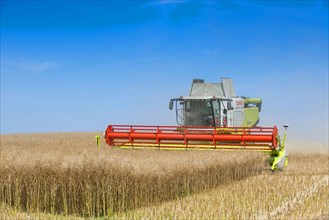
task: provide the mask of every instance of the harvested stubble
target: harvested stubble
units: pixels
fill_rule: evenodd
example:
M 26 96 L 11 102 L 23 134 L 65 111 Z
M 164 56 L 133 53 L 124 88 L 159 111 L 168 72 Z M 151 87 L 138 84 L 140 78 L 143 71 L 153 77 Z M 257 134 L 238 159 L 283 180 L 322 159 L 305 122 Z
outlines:
M 164 151 L 112 149 L 103 145 L 101 149 L 97 149 L 94 142 L 94 133 L 53 133 L 49 134 L 1 135 L 0 180 L 0 202 L 9 205 L 19 211 L 36 212 L 61 213 L 65 215 L 76 214 L 83 216 L 111 216 L 117 212 L 123 212 L 143 206 L 159 203 L 213 188 L 221 184 L 240 179 L 259 173 L 265 166 L 267 156 L 252 152 L 194 151 Z

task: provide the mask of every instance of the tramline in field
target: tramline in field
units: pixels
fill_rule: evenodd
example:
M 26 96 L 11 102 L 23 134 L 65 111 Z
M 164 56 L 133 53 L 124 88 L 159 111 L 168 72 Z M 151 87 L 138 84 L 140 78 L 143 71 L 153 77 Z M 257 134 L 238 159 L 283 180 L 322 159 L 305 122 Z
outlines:
M 206 83 L 200 79 L 193 79 L 190 95 L 171 99 L 169 103 L 169 109 L 172 110 L 175 104 L 176 118 L 178 126 L 156 126 L 134 125 L 109 125 L 105 132 L 106 143 L 111 146 L 115 146 L 123 148 L 145 148 L 178 150 L 201 149 L 224 150 L 242 150 L 261 151 L 271 154 L 271 170 L 282 170 L 288 163 L 287 152 L 285 149 L 286 132 L 288 125 L 284 125 L 285 130 L 283 140 L 281 140 L 276 126 L 270 127 L 258 127 L 259 117 L 259 112 L 261 112 L 262 98 L 237 97 L 234 89 L 232 80 L 228 78 L 222 78 L 222 83 Z

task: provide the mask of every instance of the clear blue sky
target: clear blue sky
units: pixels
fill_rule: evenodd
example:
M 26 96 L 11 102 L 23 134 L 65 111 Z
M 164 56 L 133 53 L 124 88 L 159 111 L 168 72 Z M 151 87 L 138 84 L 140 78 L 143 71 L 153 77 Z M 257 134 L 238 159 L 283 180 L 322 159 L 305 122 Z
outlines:
M 220 77 L 233 77 L 237 95 L 263 98 L 260 126 L 291 124 L 290 135 L 294 137 L 328 140 L 328 1 L 237 1 L 233 0 L 217 1 L 66 1 L 20 1 L 1 0 L 1 133 L 88 131 L 103 131 L 109 123 L 121 124 L 175 125 L 175 113 L 168 110 L 168 103 L 170 98 L 188 94 L 192 78 L 202 78 L 209 82 L 219 81 Z

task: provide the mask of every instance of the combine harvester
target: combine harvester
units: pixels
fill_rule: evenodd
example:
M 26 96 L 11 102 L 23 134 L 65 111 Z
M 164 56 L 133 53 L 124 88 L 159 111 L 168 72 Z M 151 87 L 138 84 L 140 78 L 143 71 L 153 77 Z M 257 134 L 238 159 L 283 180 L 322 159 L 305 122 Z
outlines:
M 169 105 L 169 109 L 172 110 L 175 104 L 176 116 L 176 122 L 181 126 L 152 126 L 130 125 L 109 125 L 105 132 L 106 143 L 112 146 L 117 146 L 121 148 L 147 148 L 173 150 L 181 149 L 185 150 L 194 149 L 233 150 L 245 150 L 266 152 L 271 155 L 271 170 L 282 170 L 288 163 L 287 153 L 285 149 L 286 132 L 288 125 L 284 125 L 285 130 L 284 134 L 283 141 L 281 142 L 277 127 L 260 127 L 256 126 L 259 121 L 259 111 L 260 113 L 263 99 L 259 98 L 237 97 L 233 85 L 232 80 L 228 78 L 222 78 L 222 83 L 204 83 L 204 80 L 198 79 L 193 79 L 190 95 L 171 99 Z

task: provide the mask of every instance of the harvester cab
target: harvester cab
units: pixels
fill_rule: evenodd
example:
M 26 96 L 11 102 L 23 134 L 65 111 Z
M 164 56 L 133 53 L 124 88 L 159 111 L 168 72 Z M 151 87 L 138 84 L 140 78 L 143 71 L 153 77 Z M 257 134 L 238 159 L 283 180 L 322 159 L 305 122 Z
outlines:
M 182 96 L 178 98 L 174 98 L 170 100 L 169 107 L 172 110 L 175 103 L 176 108 L 176 118 L 177 124 L 185 126 L 203 126 L 226 127 L 252 127 L 257 125 L 259 121 L 259 113 L 261 110 L 262 99 L 260 98 L 236 97 L 232 80 L 228 78 L 222 78 L 222 83 L 204 83 L 204 80 L 198 79 L 193 79 L 189 96 Z
M 189 96 L 183 96 L 171 99 L 169 105 L 169 109 L 173 110 L 175 105 L 176 115 L 176 120 L 179 126 L 156 126 L 134 125 L 109 125 L 105 132 L 105 140 L 108 145 L 123 148 L 129 148 L 177 150 L 201 149 L 218 150 L 238 150 L 261 151 L 271 155 L 270 160 L 271 170 L 281 170 L 287 165 L 288 159 L 288 155 L 285 149 L 285 144 L 287 125 L 285 125 L 285 132 L 282 142 L 279 136 L 277 127 L 262 127 L 256 126 L 259 121 L 259 112 L 261 112 L 262 98 L 256 98 L 240 97 L 236 96 L 232 80 L 228 78 L 222 78 L 221 83 L 206 83 L 200 79 L 193 79 Z

